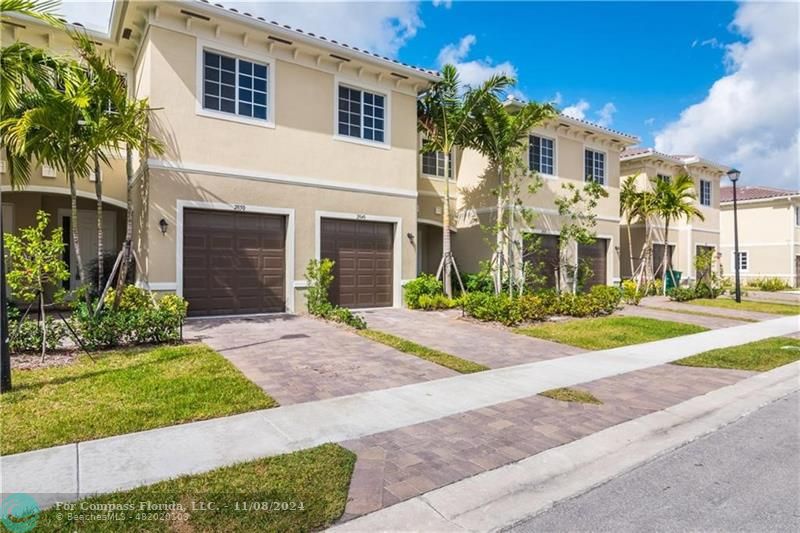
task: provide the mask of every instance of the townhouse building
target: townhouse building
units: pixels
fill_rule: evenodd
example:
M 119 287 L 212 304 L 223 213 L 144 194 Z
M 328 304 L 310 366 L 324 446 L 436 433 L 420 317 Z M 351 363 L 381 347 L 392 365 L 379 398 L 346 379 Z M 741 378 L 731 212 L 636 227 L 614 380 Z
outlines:
M 744 283 L 755 278 L 780 278 L 792 287 L 800 287 L 800 192 L 763 186 L 738 186 L 737 191 L 737 206 L 739 245 L 739 263 L 740 277 Z M 720 247 L 723 267 L 730 277 L 735 270 L 734 240 L 733 193 L 731 186 L 721 188 L 720 215 Z
M 668 251 L 668 266 L 682 273 L 683 280 L 696 279 L 695 260 L 698 253 L 711 250 L 717 259 L 720 251 L 720 180 L 730 168 L 695 155 L 671 155 L 658 152 L 651 148 L 631 148 L 621 153 L 620 162 L 622 180 L 634 175 L 638 190 L 653 190 L 655 180 L 668 180 L 683 172 L 693 178 L 695 188 L 696 204 L 704 219 L 670 221 L 669 235 L 665 235 L 664 220 L 653 216 L 647 225 L 653 232 L 652 269 L 659 277 L 665 245 Z M 631 242 L 628 242 L 628 229 L 624 219 L 621 223 L 621 271 L 624 278 L 631 275 L 630 258 L 633 257 L 635 271 L 639 266 L 642 248 L 645 242 L 647 229 L 643 222 L 637 220 L 630 226 Z

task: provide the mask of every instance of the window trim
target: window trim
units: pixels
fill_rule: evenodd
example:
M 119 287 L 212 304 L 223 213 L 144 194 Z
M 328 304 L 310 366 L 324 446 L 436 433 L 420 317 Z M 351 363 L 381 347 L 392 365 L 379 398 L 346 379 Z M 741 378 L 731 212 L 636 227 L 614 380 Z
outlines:
M 602 153 L 604 156 L 604 174 L 603 183 L 599 184 L 604 187 L 608 187 L 609 177 L 608 173 L 609 167 L 609 159 L 607 150 L 602 150 L 585 144 L 583 145 L 584 153 L 581 162 L 583 169 L 583 181 L 588 183 L 586 172 L 586 164 L 585 166 L 586 152 L 591 151 L 597 153 Z
M 389 89 L 368 83 L 354 82 L 350 79 L 339 76 L 334 76 L 333 81 L 333 89 L 332 93 L 333 101 L 333 140 L 346 142 L 388 150 L 391 149 L 391 114 L 392 110 L 391 93 Z M 339 134 L 338 129 L 338 121 L 339 101 L 338 92 L 340 85 L 353 89 L 380 95 L 384 97 L 384 141 L 382 142 L 365 139 L 362 137 L 353 137 Z
M 419 174 L 427 179 L 443 181 L 446 179 L 451 182 L 455 181 L 452 170 L 453 170 L 455 160 L 454 149 L 449 158 L 450 168 L 451 171 L 449 176 L 446 176 L 447 173 L 445 171 L 445 176 L 440 176 L 437 174 L 430 174 L 423 171 L 423 159 L 424 155 L 420 150 L 419 155 Z
M 712 207 L 713 201 L 713 184 L 711 180 L 706 180 L 701 178 L 699 181 L 699 195 L 698 202 L 701 206 L 708 207 Z M 708 183 L 708 203 L 703 203 L 703 187 L 704 183 Z
M 738 254 L 746 258 L 746 268 L 738 270 L 740 273 L 745 272 L 749 272 L 749 251 L 740 249 Z M 736 254 L 735 250 L 731 250 L 731 274 L 735 275 L 737 265 L 736 262 Z
M 557 136 L 551 136 L 535 132 L 528 132 L 528 148 L 527 152 L 528 158 L 528 170 L 533 171 L 531 167 L 531 143 L 530 141 L 531 137 L 537 137 L 553 141 L 553 174 L 536 171 L 538 175 L 547 178 L 554 178 L 558 176 L 558 157 L 559 149 Z
M 794 211 L 793 213 L 794 217 L 794 223 L 795 227 L 800 227 L 800 205 L 795 205 L 794 207 L 793 205 Z
M 276 112 L 275 101 L 275 92 L 276 62 L 273 57 L 265 55 L 259 55 L 250 50 L 222 45 L 218 43 L 198 39 L 196 49 L 196 82 L 195 93 L 196 115 L 207 118 L 219 119 L 242 124 L 253 125 L 274 129 Z M 238 58 L 266 65 L 268 69 L 267 78 L 267 119 L 265 120 L 207 109 L 203 105 L 204 83 L 204 52 L 207 51 L 237 58 L 237 74 L 238 72 Z
M 670 184 L 673 177 L 674 176 L 667 174 L 657 173 L 656 176 L 656 180 L 660 180 L 664 181 Z

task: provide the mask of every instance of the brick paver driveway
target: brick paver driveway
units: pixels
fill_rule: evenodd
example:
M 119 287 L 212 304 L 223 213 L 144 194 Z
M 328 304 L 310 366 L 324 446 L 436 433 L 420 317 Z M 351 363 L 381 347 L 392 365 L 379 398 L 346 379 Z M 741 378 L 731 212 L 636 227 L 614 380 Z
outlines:
M 479 473 L 511 463 L 626 421 L 657 411 L 736 382 L 754 373 L 742 371 L 662 365 L 575 386 L 589 391 L 602 401 L 602 406 L 557 401 L 537 395 L 341 443 L 356 453 L 358 457 L 351 484 L 344 520 L 382 508 Z
M 440 350 L 492 368 L 498 368 L 567 356 L 585 352 L 579 348 L 516 334 L 497 326 L 486 325 L 462 318 L 459 310 L 439 311 L 415 311 L 404 309 L 381 309 L 363 312 L 369 328 L 384 331 L 428 347 Z
M 651 307 L 641 306 L 626 305 L 614 314 L 618 316 L 631 316 L 649 318 L 660 320 L 691 324 L 712 329 L 731 327 L 745 324 L 748 322 L 732 318 L 688 314 Z
M 227 358 L 247 376 L 283 405 L 310 401 L 387 388 L 452 376 L 455 372 L 366 339 L 342 328 L 311 318 L 285 314 L 268 316 L 224 319 L 200 319 L 188 321 L 184 329 L 185 339 L 204 342 Z

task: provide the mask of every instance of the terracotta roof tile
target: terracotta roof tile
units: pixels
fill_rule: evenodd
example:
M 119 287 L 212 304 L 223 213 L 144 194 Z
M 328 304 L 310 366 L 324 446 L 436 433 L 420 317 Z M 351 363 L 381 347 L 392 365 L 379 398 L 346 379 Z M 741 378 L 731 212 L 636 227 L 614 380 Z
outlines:
M 763 186 L 739 186 L 737 189 L 737 200 L 740 201 L 764 199 L 793 196 L 800 194 L 800 192 Z M 720 202 L 733 202 L 733 186 L 720 187 Z

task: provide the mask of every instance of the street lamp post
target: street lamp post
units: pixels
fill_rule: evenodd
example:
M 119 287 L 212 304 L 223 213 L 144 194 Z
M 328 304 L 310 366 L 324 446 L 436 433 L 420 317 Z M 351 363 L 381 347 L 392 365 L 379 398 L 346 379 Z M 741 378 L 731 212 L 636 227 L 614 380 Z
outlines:
M 727 173 L 728 176 L 733 185 L 733 205 L 734 227 L 734 258 L 735 280 L 735 301 L 741 304 L 740 266 L 739 246 L 738 233 L 737 193 L 737 182 L 742 172 L 732 168 Z
M 2 204 L 0 200 L 0 393 L 4 393 L 10 391 L 12 387 L 11 378 L 11 370 L 10 353 L 8 343 L 8 338 L 9 334 L 8 323 L 6 293 L 6 280 L 5 261 L 2 207 Z

